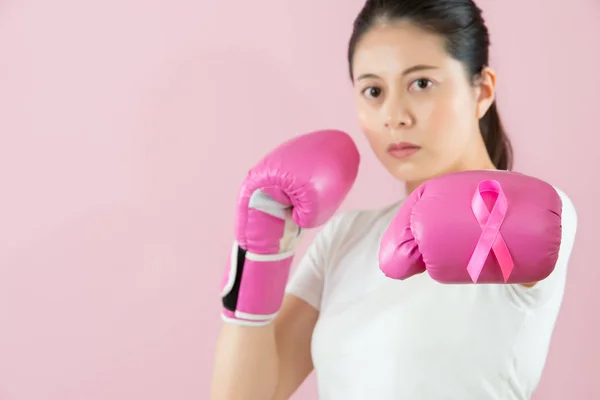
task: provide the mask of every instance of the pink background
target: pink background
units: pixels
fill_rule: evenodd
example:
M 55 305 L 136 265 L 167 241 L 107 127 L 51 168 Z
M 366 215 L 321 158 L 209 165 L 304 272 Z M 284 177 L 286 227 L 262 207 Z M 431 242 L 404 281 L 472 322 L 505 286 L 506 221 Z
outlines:
M 358 184 L 343 208 L 379 206 L 397 198 L 402 192 L 372 156 L 357 127 L 344 56 L 352 22 L 363 0 L 244 1 L 114 0 L 100 2 L 7 0 L 0 4 L 0 400 L 122 400 L 207 399 L 214 345 L 220 324 L 219 285 L 232 237 L 233 216 L 237 189 L 248 167 L 270 148 L 292 135 L 328 126 L 347 130 L 355 137 L 364 155 Z M 600 193 L 597 184 L 598 137 L 600 4 L 594 0 L 547 1 L 482 1 L 492 33 L 494 62 L 499 74 L 499 102 L 517 149 L 518 169 L 551 181 L 571 195 L 579 212 L 580 228 L 571 266 L 566 297 L 537 399 L 600 398 L 600 307 L 597 259 Z M 312 377 L 293 399 L 316 399 Z

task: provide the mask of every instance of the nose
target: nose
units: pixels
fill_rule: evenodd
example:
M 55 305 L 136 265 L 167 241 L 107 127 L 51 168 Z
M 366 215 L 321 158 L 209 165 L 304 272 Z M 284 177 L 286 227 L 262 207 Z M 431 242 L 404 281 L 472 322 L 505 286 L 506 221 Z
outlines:
M 384 111 L 384 119 L 385 127 L 391 130 L 411 127 L 415 123 L 414 118 L 412 114 L 406 104 L 398 99 L 388 99 L 385 106 Z

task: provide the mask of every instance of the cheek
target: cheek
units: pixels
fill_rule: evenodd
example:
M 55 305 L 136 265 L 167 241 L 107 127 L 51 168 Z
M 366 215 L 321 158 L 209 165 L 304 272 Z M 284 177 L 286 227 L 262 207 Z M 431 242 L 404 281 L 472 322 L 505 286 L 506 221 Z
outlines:
M 469 136 L 472 118 L 465 104 L 468 104 L 465 98 L 459 95 L 454 92 L 454 95 L 442 93 L 434 98 L 423 109 L 423 115 L 419 116 L 426 126 L 424 130 L 428 135 L 427 140 L 430 147 L 441 150 L 451 148 L 460 147 Z
M 376 111 L 372 108 L 362 102 L 357 104 L 357 112 L 358 122 L 361 129 L 367 138 L 371 145 L 375 148 L 381 139 L 380 131 L 381 131 L 379 120 L 379 118 Z

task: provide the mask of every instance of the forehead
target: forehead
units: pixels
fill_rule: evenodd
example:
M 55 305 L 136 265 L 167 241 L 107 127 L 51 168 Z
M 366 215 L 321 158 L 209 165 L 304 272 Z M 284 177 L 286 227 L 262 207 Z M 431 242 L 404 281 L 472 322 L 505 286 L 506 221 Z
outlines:
M 406 22 L 400 22 L 391 24 L 379 24 L 369 30 L 357 44 L 353 59 L 353 68 L 356 74 L 367 71 L 371 72 L 388 70 L 393 71 L 404 69 L 417 64 L 435 65 L 441 68 L 451 60 L 445 49 L 443 37 L 430 32 Z

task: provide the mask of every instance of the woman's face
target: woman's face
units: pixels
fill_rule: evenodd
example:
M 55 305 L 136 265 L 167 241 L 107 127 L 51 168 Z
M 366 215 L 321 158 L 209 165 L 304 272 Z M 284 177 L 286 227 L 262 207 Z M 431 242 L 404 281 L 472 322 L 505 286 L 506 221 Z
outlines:
M 444 173 L 464 169 L 494 168 L 486 152 L 479 128 L 479 118 L 483 116 L 493 101 L 494 75 L 488 70 L 482 75 L 481 84 L 473 85 L 462 64 L 450 57 L 445 50 L 443 38 L 408 23 L 401 23 L 376 26 L 364 35 L 357 45 L 353 59 L 353 71 L 356 103 L 360 125 L 376 155 L 383 164 L 397 179 L 407 182 L 419 182 Z

